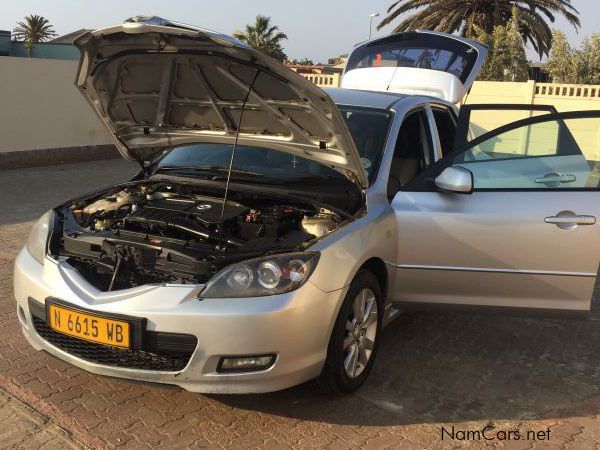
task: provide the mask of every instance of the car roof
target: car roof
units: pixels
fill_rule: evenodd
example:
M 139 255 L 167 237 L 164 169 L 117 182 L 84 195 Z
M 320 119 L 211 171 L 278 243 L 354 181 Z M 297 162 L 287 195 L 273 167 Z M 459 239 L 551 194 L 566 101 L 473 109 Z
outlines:
M 390 109 L 399 102 L 405 102 L 424 101 L 437 104 L 445 105 L 452 108 L 456 108 L 456 105 L 436 97 L 421 95 L 404 94 L 391 92 L 373 91 L 343 88 L 325 88 L 324 91 L 331 97 L 335 104 L 340 105 L 358 107 L 367 107 L 381 109 Z
M 325 88 L 324 90 L 332 99 L 335 104 L 359 107 L 368 107 L 382 109 L 389 109 L 399 100 L 409 97 L 408 95 L 389 92 L 384 92 L 360 90 L 341 88 Z

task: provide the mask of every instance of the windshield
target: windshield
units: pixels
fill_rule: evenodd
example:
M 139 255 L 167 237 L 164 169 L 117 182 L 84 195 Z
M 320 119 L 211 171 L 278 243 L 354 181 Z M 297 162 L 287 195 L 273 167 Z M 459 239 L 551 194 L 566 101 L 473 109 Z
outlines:
M 477 53 L 473 47 L 454 39 L 426 34 L 402 33 L 397 35 L 392 35 L 388 38 L 376 41 L 357 48 L 352 53 L 346 67 L 347 72 L 354 69 L 376 67 L 407 67 L 427 69 L 447 72 L 453 74 L 463 82 L 467 79 L 477 59 Z
M 245 146 L 238 146 L 233 163 L 232 179 L 281 184 L 305 181 L 310 178 L 319 178 L 343 182 L 347 179 L 338 172 L 320 163 L 302 157 L 263 147 Z M 340 111 L 345 120 L 357 147 L 363 167 L 368 175 L 369 181 L 373 181 L 379 167 L 390 121 L 391 114 L 385 110 L 339 107 Z M 232 149 L 232 144 L 202 143 L 172 148 L 154 164 L 154 172 L 185 170 L 200 172 L 221 172 L 229 167 Z

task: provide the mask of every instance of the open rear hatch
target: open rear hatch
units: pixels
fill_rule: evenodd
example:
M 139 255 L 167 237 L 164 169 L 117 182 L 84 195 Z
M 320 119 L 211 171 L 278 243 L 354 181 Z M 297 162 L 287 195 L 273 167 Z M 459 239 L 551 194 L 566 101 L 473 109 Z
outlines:
M 240 124 L 239 145 L 268 147 L 314 160 L 333 168 L 365 188 L 368 182 L 356 148 L 349 131 L 335 104 L 322 90 L 275 60 L 226 35 L 154 17 L 134 17 L 119 25 L 84 34 L 74 42 L 81 52 L 81 57 L 76 84 L 110 131 L 119 150 L 126 158 L 136 160 L 143 164 L 155 158 L 166 148 L 187 143 L 209 142 L 233 144 Z M 241 109 L 245 111 L 240 125 Z
M 342 81 L 342 87 L 346 88 L 379 91 L 387 91 L 407 94 L 435 96 L 454 103 L 459 103 L 469 90 L 482 67 L 488 52 L 486 46 L 472 40 L 448 34 L 428 31 L 412 31 L 397 33 L 381 38 L 369 41 L 356 47 L 350 55 Z

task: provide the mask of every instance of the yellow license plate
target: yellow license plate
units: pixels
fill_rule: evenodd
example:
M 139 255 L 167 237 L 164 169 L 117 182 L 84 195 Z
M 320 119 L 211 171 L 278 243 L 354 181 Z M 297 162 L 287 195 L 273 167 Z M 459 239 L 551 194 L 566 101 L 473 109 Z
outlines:
M 106 318 L 88 314 L 50 303 L 48 304 L 49 309 L 48 316 L 50 326 L 54 331 L 88 341 L 96 343 L 125 348 L 130 348 L 131 344 L 130 331 L 130 324 L 125 321 Z

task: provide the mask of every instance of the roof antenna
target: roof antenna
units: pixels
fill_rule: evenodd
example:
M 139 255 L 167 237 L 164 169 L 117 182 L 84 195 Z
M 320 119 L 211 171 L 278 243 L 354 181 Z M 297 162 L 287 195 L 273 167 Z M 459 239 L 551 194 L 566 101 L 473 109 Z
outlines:
M 233 147 L 230 159 L 227 177 L 221 212 L 219 230 L 221 237 L 218 248 L 223 246 L 223 223 L 229 188 L 232 169 L 239 138 L 240 131 L 246 105 L 252 90 L 261 71 L 258 68 L 250 84 L 243 102 L 238 123 Z

